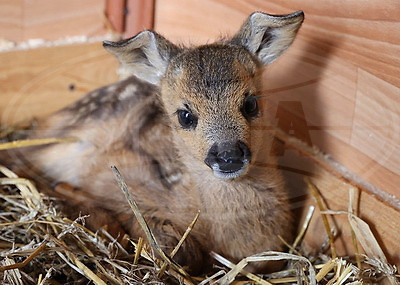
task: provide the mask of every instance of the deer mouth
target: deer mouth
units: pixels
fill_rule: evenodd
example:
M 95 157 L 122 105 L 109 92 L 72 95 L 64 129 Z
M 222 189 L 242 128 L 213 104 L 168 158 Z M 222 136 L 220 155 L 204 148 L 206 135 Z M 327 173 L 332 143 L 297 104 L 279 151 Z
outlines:
M 221 169 L 219 164 L 215 163 L 210 166 L 213 171 L 213 173 L 216 177 L 229 180 L 230 179 L 234 179 L 239 177 L 248 172 L 249 161 L 245 160 L 246 161 L 243 161 L 242 165 L 236 169 Z

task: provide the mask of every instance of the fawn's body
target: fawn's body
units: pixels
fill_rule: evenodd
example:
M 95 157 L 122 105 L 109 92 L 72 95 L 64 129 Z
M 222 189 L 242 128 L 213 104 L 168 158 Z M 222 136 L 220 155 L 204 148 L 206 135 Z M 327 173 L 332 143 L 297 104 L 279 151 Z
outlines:
M 283 249 L 278 236 L 288 239 L 291 226 L 287 196 L 280 173 L 276 168 L 267 165 L 275 165 L 274 159 L 268 156 L 273 137 L 268 133 L 253 132 L 251 126 L 263 119 L 258 110 L 257 95 L 261 90 L 261 68 L 274 60 L 290 46 L 303 19 L 302 13 L 298 12 L 287 16 L 272 16 L 261 13 L 252 14 L 233 39 L 224 42 L 187 49 L 177 47 L 153 32 L 146 31 L 129 40 L 118 43 L 105 42 L 105 47 L 117 56 L 126 69 L 134 75 L 122 81 L 92 92 L 74 104 L 43 120 L 30 137 L 78 137 L 78 142 L 48 146 L 27 150 L 25 154 L 42 172 L 53 180 L 67 182 L 87 193 L 100 205 L 112 213 L 115 219 L 134 237 L 143 236 L 122 193 L 116 183 L 109 165 L 115 165 L 119 168 L 142 212 L 160 244 L 172 250 L 199 209 L 199 221 L 176 257 L 177 261 L 195 270 L 208 260 L 208 252 L 212 250 L 236 262 L 242 258 L 262 251 Z

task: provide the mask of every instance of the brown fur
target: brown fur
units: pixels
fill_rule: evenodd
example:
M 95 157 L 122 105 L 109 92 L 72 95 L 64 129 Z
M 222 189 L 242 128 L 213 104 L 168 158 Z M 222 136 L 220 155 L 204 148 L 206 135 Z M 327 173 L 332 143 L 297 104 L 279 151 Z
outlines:
M 154 32 L 145 31 L 130 39 L 119 43 L 106 42 L 105 47 L 119 59 L 124 66 L 133 76 L 112 85 L 93 91 L 76 103 L 43 120 L 30 137 L 78 137 L 79 141 L 75 143 L 54 145 L 24 150 L 24 155 L 48 177 L 55 181 L 62 181 L 78 187 L 93 198 L 95 205 L 102 205 L 134 238 L 142 235 L 121 192 L 118 188 L 109 166 L 114 164 L 120 169 L 149 225 L 162 245 L 172 249 L 198 210 L 202 211 L 199 221 L 176 257 L 178 262 L 189 266 L 194 272 L 209 261 L 208 252 L 212 250 L 235 262 L 249 255 L 268 250 L 282 250 L 282 245 L 278 236 L 289 239 L 291 224 L 287 196 L 280 173 L 274 166 L 274 159 L 268 156 L 272 139 L 270 134 L 252 132 L 252 125 L 266 120 L 264 115 L 252 120 L 246 119 L 241 110 L 245 96 L 260 94 L 262 66 L 273 61 L 290 46 L 303 19 L 302 13 L 298 12 L 287 16 L 273 16 L 261 13 L 252 14 L 232 40 L 193 48 L 179 48 Z M 241 141 L 248 146 L 252 154 L 251 162 L 245 173 L 234 179 L 221 179 L 203 162 L 213 144 L 225 141 Z M 199 118 L 196 128 L 188 130 L 182 128 L 177 121 L 177 110 L 188 107 Z M 259 166 L 259 162 L 273 166 L 267 168 Z

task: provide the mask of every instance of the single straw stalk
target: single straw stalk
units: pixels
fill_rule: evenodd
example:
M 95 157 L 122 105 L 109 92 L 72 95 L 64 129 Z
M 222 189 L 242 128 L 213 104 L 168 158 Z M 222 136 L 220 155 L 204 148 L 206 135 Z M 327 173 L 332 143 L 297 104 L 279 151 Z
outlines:
M 69 137 L 65 138 L 55 138 L 35 139 L 19 140 L 3 143 L 0 144 L 0 150 L 3 150 L 12 149 L 25 147 L 34 146 L 44 145 L 58 143 L 69 143 L 78 141 L 79 140 L 75 137 Z
M 171 258 L 173 258 L 180 248 L 187 237 L 190 233 L 197 221 L 199 217 L 200 213 L 200 211 L 198 211 L 198 212 L 188 227 L 180 240 L 176 246 L 172 251 L 170 255 Z M 168 265 L 168 263 L 166 262 L 164 262 L 158 274 L 158 277 L 161 278 L 164 272 Z
M 316 201 L 319 208 L 327 236 L 328 236 L 331 250 L 332 257 L 334 260 L 337 256 L 336 249 L 334 242 L 334 239 L 332 234 L 328 219 L 326 214 L 322 214 L 325 210 L 321 197 L 317 189 L 307 176 L 306 178 L 305 176 L 305 181 L 312 192 L 313 195 Z

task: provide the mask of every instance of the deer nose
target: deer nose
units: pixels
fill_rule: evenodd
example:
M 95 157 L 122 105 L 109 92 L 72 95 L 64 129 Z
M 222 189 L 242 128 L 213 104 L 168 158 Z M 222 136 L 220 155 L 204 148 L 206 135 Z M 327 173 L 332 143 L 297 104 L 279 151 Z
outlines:
M 250 151 L 246 144 L 240 141 L 235 142 L 226 142 L 216 143 L 211 147 L 205 160 L 205 162 L 209 167 L 213 168 L 218 167 L 218 171 L 229 173 L 238 171 L 243 168 L 244 164 L 249 162 L 251 156 Z
M 217 154 L 217 162 L 221 171 L 228 171 L 226 172 L 235 171 L 241 169 L 244 163 L 243 158 L 243 152 L 240 148 L 236 147 L 233 149 L 225 150 Z

